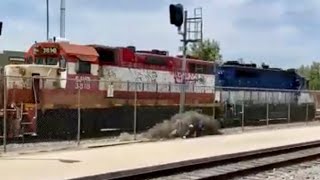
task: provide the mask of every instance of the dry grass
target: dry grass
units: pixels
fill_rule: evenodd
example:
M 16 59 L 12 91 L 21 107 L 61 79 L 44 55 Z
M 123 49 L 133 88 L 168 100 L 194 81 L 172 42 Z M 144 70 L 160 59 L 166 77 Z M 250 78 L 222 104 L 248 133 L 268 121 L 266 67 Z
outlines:
M 156 124 L 156 125 L 143 134 L 144 137 L 148 139 L 169 139 L 184 136 L 187 131 L 188 131 L 188 127 L 191 123 L 196 126 L 197 126 L 201 121 L 204 127 L 203 135 L 209 135 L 220 134 L 222 133 L 218 130 L 220 129 L 220 125 L 218 121 L 214 120 L 210 117 L 193 111 L 189 111 L 181 114 L 177 114 L 173 116 L 170 120 L 165 120 L 161 123 Z
M 121 133 L 119 137 L 119 141 L 132 141 L 133 140 L 133 136 L 126 132 L 122 133 Z

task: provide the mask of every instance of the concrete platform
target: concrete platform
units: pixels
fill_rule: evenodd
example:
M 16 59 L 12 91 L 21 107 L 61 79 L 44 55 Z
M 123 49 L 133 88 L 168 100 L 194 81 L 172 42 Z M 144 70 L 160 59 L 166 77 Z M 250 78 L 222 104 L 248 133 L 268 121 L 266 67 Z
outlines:
M 299 128 L 295 128 L 254 132 L 230 135 L 223 135 L 199 138 L 195 139 L 182 139 L 160 142 L 131 144 L 127 145 L 98 148 L 75 151 L 64 151 L 30 155 L 12 156 L 0 157 L 0 179 L 8 179 L 12 180 L 16 179 L 31 180 L 44 179 L 48 180 L 55 179 L 66 179 L 92 175 L 121 170 L 143 167 L 187 160 L 247 151 L 311 141 L 320 140 L 320 134 L 319 136 L 320 127 L 303 127 Z

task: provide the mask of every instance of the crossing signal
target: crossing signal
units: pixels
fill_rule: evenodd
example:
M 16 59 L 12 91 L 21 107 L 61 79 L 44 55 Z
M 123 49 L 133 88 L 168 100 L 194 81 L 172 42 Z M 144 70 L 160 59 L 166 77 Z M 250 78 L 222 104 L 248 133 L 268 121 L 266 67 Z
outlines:
M 170 23 L 178 27 L 182 27 L 181 26 L 183 23 L 183 6 L 180 4 L 172 4 L 169 6 L 170 16 Z

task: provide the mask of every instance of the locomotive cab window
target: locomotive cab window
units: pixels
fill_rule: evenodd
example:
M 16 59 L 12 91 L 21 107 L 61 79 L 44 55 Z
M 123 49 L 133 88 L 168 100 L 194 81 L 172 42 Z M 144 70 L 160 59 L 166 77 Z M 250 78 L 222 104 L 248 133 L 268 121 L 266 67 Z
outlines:
M 46 64 L 49 65 L 57 65 L 58 61 L 58 59 L 56 58 L 52 58 L 50 57 L 46 59 Z
M 41 65 L 45 64 L 45 59 L 43 58 L 36 58 L 35 60 L 35 64 L 41 64 Z
M 58 59 L 54 57 L 39 57 L 35 58 L 35 64 L 44 65 L 57 65 L 58 61 Z
M 76 72 L 79 74 L 90 74 L 91 72 L 91 63 L 86 61 L 81 60 L 77 60 L 79 61 L 76 63 Z
M 66 63 L 67 65 L 65 58 L 62 56 L 61 55 L 59 66 L 60 68 L 65 69 L 66 67 Z

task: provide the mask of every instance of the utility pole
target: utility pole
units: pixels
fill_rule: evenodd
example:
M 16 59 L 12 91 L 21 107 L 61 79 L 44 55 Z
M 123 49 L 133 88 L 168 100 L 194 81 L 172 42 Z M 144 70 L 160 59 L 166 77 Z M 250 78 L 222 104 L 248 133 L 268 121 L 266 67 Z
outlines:
M 181 4 L 177 4 L 175 5 L 171 4 L 169 8 L 170 12 L 170 23 L 174 25 L 178 28 L 178 34 L 183 36 L 181 37 L 183 37 L 181 41 L 183 42 L 183 56 L 181 72 L 182 74 L 182 82 L 180 90 L 180 94 L 179 113 L 183 113 L 184 111 L 185 100 L 186 82 L 185 76 L 186 74 L 187 46 L 189 42 L 197 42 L 202 41 L 202 9 L 197 7 L 194 11 L 194 17 L 190 18 L 188 18 L 188 11 L 184 11 L 182 6 Z M 181 26 L 183 23 L 183 31 L 181 31 Z M 194 27 L 192 28 L 191 26 L 193 23 Z M 200 39 L 198 36 L 200 33 Z M 200 13 L 199 15 L 199 11 L 200 9 Z
M 65 38 L 65 17 L 66 5 L 65 0 L 61 0 L 60 9 L 60 36 L 61 38 Z
M 49 0 L 46 0 L 46 20 L 47 24 L 46 22 L 47 27 L 47 31 L 46 34 L 47 32 L 46 38 L 47 36 L 47 40 L 49 40 Z

